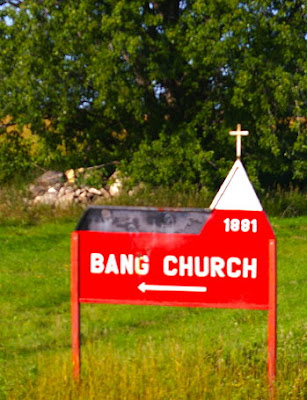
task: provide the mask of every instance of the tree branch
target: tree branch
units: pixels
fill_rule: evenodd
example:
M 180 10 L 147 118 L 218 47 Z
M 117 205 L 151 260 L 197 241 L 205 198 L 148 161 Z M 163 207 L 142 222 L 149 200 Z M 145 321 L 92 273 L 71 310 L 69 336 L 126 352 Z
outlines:
M 118 161 L 113 161 L 109 162 L 102 164 L 94 166 L 84 168 L 87 170 L 94 170 L 102 168 L 109 165 L 118 165 L 121 163 Z
M 10 123 L 1 123 L 0 125 L 0 129 L 4 129 L 9 127 L 12 126 L 16 126 L 16 123 L 12 122 L 8 122 Z

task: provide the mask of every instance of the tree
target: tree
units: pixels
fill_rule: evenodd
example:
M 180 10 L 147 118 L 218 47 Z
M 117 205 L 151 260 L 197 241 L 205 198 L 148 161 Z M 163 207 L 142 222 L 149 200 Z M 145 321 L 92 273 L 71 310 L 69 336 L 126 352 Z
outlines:
M 1 16 L 1 47 L 0 66 L 2 73 L 0 100 L 2 117 L 11 116 L 13 122 L 21 125 L 30 124 L 33 131 L 39 135 L 50 155 L 45 161 L 67 163 L 71 166 L 90 165 L 119 160 L 134 179 L 156 184 L 173 184 L 180 182 L 217 187 L 234 159 L 234 146 L 227 132 L 239 122 L 252 133 L 244 144 L 244 160 L 250 174 L 258 186 L 266 187 L 276 184 L 288 184 L 292 181 L 302 185 L 306 180 L 306 127 L 304 93 L 306 87 L 305 68 L 306 42 L 304 28 L 304 1 L 255 1 L 222 0 L 196 1 L 163 0 L 147 2 L 142 1 L 44 0 L 2 1 Z

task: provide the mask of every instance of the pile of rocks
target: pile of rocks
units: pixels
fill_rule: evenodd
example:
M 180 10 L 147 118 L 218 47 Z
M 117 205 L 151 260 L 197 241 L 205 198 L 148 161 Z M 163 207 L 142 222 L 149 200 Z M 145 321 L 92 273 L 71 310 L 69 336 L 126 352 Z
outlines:
M 56 171 L 47 171 L 37 179 L 34 183 L 30 185 L 29 190 L 31 196 L 30 205 L 38 205 L 42 204 L 51 206 L 62 207 L 69 207 L 72 203 L 83 204 L 95 203 L 102 199 L 108 199 L 112 197 L 117 196 L 122 192 L 122 183 L 118 177 L 117 173 L 114 174 L 109 178 L 107 187 L 99 187 L 101 188 L 83 186 L 79 188 L 72 176 L 72 170 L 70 170 L 65 173 Z

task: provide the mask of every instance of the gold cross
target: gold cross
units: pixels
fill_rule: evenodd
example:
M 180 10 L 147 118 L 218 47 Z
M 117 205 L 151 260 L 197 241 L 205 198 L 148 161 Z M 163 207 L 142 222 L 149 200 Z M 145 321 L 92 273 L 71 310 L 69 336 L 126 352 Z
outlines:
M 229 134 L 233 136 L 236 136 L 236 153 L 237 159 L 240 159 L 241 157 L 241 136 L 247 136 L 249 133 L 249 131 L 241 131 L 241 124 L 237 124 L 237 130 L 235 131 L 230 131 Z

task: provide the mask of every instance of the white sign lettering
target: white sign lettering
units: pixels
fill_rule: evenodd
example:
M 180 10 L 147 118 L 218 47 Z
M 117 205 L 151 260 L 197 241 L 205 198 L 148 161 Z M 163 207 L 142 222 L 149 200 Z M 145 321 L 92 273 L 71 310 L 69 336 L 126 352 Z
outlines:
M 147 255 L 139 256 L 135 256 L 131 254 L 121 254 L 116 258 L 115 254 L 110 254 L 106 257 L 100 253 L 91 253 L 90 258 L 90 272 L 94 274 L 102 274 L 100 273 L 110 274 L 111 273 L 124 275 L 127 274 L 131 275 L 135 273 L 135 274 L 140 275 L 147 275 L 149 271 L 149 258 Z
M 182 256 L 166 255 L 163 259 L 163 272 L 165 276 L 179 276 L 183 277 L 188 276 L 223 278 L 227 277 L 232 278 L 257 278 L 257 258 L 240 257 L 230 257 L 226 259 L 216 256 L 206 256 L 202 257 L 198 256 Z M 150 260 L 148 255 L 135 256 L 131 254 L 110 254 L 106 256 L 100 253 L 90 253 L 90 272 L 94 274 L 103 274 L 131 275 L 135 274 L 143 276 L 148 274 L 150 266 Z

